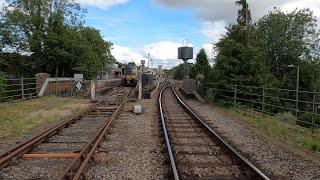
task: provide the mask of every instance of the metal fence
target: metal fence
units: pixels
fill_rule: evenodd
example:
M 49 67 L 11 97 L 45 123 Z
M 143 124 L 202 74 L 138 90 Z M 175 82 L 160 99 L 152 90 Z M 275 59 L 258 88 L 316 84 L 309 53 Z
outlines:
M 3 79 L 0 86 L 0 103 L 5 102 L 9 102 L 23 100 L 33 98 L 37 96 L 36 79 L 34 78 L 21 78 L 19 79 Z
M 29 99 L 37 97 L 39 92 L 43 91 L 40 96 L 47 95 L 51 95 L 67 97 L 71 96 L 76 97 L 86 98 L 90 97 L 90 92 L 92 80 L 85 80 L 81 81 L 81 88 L 78 89 L 77 84 L 76 86 L 77 81 L 73 78 L 47 78 L 45 82 L 41 83 L 37 86 L 36 78 L 22 78 L 18 79 L 3 79 L 0 83 L 0 103 L 17 101 Z M 94 80 L 96 88 L 96 92 L 99 93 L 110 88 L 115 87 L 121 85 L 121 79 L 116 79 L 114 80 Z
M 254 109 L 256 111 L 258 111 L 264 114 L 269 114 L 274 115 L 280 113 L 289 112 L 296 116 L 296 120 L 297 124 L 303 125 L 309 127 L 311 127 L 314 132 L 314 128 L 320 128 L 320 92 L 303 91 L 299 91 L 287 89 L 283 89 L 262 87 L 253 86 L 231 85 L 219 84 L 213 83 L 209 83 L 205 85 L 204 91 L 208 94 L 212 101 L 216 102 L 220 101 L 237 106 Z
M 121 84 L 121 80 L 117 79 L 113 80 L 85 80 L 81 81 L 81 87 L 77 87 L 77 82 L 75 79 L 71 78 L 51 78 L 47 79 L 49 80 L 47 87 L 46 85 L 44 95 L 68 96 L 70 96 L 86 98 L 90 97 L 91 91 L 92 81 L 95 85 L 95 89 L 96 93 L 100 93 L 111 88 L 122 85 Z

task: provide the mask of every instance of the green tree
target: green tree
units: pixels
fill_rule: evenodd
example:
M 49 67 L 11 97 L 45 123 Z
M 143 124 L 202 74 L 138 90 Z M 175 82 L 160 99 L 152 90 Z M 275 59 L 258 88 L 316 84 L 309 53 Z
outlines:
M 183 63 L 181 64 L 180 64 L 177 66 L 169 70 L 169 75 L 173 77 L 175 79 L 181 80 L 184 79 L 184 74 L 185 64 Z M 190 74 L 191 68 L 192 70 L 193 64 L 191 63 L 187 63 L 186 70 L 187 72 L 185 73 Z
M 45 71 L 47 67 L 45 65 L 48 63 L 45 63 L 46 57 L 43 56 L 44 52 L 44 45 L 48 30 L 50 26 L 49 24 L 54 15 L 56 17 L 57 12 L 62 12 L 64 17 L 66 18 L 66 22 L 70 25 L 79 25 L 80 23 L 79 19 L 82 11 L 78 3 L 74 3 L 74 1 L 64 0 L 7 0 L 8 6 L 4 8 L 4 12 L 2 15 L 1 20 L 2 32 L 5 44 L 17 52 L 27 52 L 31 53 L 32 64 L 29 68 L 36 68 Z
M 209 73 L 211 69 L 211 66 L 209 64 L 208 58 L 206 53 L 204 49 L 201 49 L 197 55 L 196 61 L 195 65 L 191 68 L 191 72 L 195 74 L 195 77 L 202 75 L 204 78 L 204 82 L 206 82 L 208 81 Z
M 294 89 L 295 85 L 295 78 L 296 70 L 286 68 L 289 64 L 299 65 L 301 68 L 301 86 L 310 90 L 311 86 L 311 81 L 315 81 L 314 77 L 318 77 L 317 72 L 313 67 L 320 68 L 319 65 L 320 44 L 320 37 L 316 19 L 311 11 L 307 9 L 300 10 L 296 10 L 290 13 L 285 13 L 278 9 L 274 9 L 274 10 L 259 20 L 257 24 L 259 37 L 263 44 L 261 45 L 267 52 L 266 61 L 269 71 L 281 81 L 282 87 Z
M 257 37 L 257 31 L 255 27 L 250 24 L 251 20 L 250 10 L 248 5 L 245 0 L 243 1 L 237 1 L 236 4 L 241 6 L 238 13 L 238 24 L 232 25 L 227 28 L 227 33 L 216 45 L 218 53 L 216 59 L 216 63 L 214 69 L 214 73 L 213 77 L 215 81 L 224 84 L 258 85 L 262 85 L 269 84 L 274 82 L 274 78 L 269 74 L 265 65 L 265 58 L 266 54 L 263 48 L 261 48 L 261 43 Z M 245 31 L 244 30 L 243 26 L 246 26 Z
M 238 16 L 237 21 L 240 26 L 244 27 L 248 27 L 251 23 L 251 12 L 249 8 L 249 4 L 248 6 L 247 0 L 238 0 L 236 1 L 236 5 L 237 5 L 241 7 L 238 11 Z
M 4 90 L 4 76 L 2 72 L 0 70 L 0 92 Z
M 93 28 L 86 27 L 81 29 L 78 33 L 77 40 L 77 46 L 73 49 L 75 49 L 75 54 L 77 54 L 76 61 L 76 65 L 73 69 L 79 72 L 83 73 L 89 77 L 94 77 L 99 74 L 101 70 L 105 67 L 108 62 L 114 61 L 114 57 L 110 55 L 110 50 L 112 46 L 112 42 L 106 42 L 102 37 L 99 31 Z
M 273 83 L 274 79 L 267 71 L 264 60 L 266 55 L 263 50 L 264 49 L 259 48 L 259 42 L 255 40 L 255 29 L 251 27 L 248 31 L 251 35 L 250 37 L 249 44 L 244 44 L 241 37 L 239 37 L 239 26 L 233 25 L 227 29 L 228 31 L 225 37 L 223 38 L 216 44 L 218 52 L 214 69 L 215 75 L 214 74 L 215 81 L 219 82 L 223 84 L 230 84 L 253 85 L 263 85 Z
M 129 62 L 128 65 L 129 66 L 136 66 L 136 63 L 132 61 L 133 62 Z
M 95 77 L 105 67 L 107 63 L 113 63 L 117 60 L 111 54 L 112 43 L 104 40 L 99 31 L 93 28 L 83 27 L 82 20 L 84 10 L 75 1 L 65 0 L 7 0 L 8 5 L 1 14 L 0 27 L 1 27 L 0 34 L 1 47 L 7 46 L 15 53 L 4 53 L 4 57 L 6 64 L 1 64 L 1 57 L 0 60 L 0 68 L 11 66 L 16 66 L 10 69 L 15 69 L 16 74 L 24 73 L 26 69 L 33 72 L 46 72 L 52 75 L 65 76 L 72 76 L 74 72 L 86 74 L 86 78 Z M 22 56 L 23 52 L 31 55 L 29 57 Z M 15 59 L 22 59 L 20 62 Z M 17 54 L 18 58 L 14 58 Z

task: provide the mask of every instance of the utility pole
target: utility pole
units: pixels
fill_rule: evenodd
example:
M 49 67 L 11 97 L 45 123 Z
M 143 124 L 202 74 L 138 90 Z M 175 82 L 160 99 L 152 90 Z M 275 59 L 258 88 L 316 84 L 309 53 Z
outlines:
M 148 68 L 150 68 L 150 53 L 148 53 Z

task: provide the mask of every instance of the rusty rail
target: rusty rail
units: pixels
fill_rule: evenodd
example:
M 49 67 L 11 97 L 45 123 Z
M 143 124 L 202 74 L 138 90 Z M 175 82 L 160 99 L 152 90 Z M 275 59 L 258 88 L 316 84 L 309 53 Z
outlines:
M 72 161 L 61 176 L 58 178 L 62 180 L 65 179 L 71 179 L 75 180 L 81 178 L 88 165 L 91 161 L 91 159 L 95 151 L 99 144 L 104 138 L 106 135 L 106 131 L 107 131 L 114 120 L 118 115 L 123 105 L 127 100 L 128 96 L 131 94 L 132 90 L 129 91 L 129 92 L 122 101 L 118 108 L 116 110 L 104 125 L 95 135 L 91 142 L 87 144 L 85 148 L 81 151 L 79 156 Z
M 98 104 L 108 98 L 106 97 L 104 98 L 98 102 L 90 106 L 79 114 L 70 119 L 67 120 L 61 123 L 55 125 L 37 134 L 25 141 L 12 148 L 1 154 L 0 155 L 0 170 L 6 166 L 10 164 L 11 161 L 19 158 L 32 149 L 32 148 L 41 143 L 50 137 L 58 133 L 62 129 L 69 126 L 70 125 L 81 119 L 84 115 L 88 113 Z M 112 92 L 110 95 L 114 94 L 116 92 Z

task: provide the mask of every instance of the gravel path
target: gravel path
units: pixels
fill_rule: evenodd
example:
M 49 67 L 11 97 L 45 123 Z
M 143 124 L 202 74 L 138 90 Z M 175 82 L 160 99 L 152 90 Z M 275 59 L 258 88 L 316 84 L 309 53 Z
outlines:
M 136 115 L 129 111 L 130 107 L 133 107 L 134 103 L 129 103 L 120 114 L 120 115 L 115 121 L 111 130 L 108 134 L 107 137 L 100 147 L 94 158 L 94 162 L 87 172 L 88 179 L 167 179 L 168 169 L 165 161 L 167 156 L 165 153 L 165 146 L 162 141 L 163 141 L 157 116 L 157 100 L 155 96 L 152 100 L 141 100 L 138 104 L 142 105 L 144 110 L 142 115 Z
M 294 148 L 288 151 L 288 147 L 272 141 L 265 135 L 260 134 L 254 129 L 243 123 L 226 115 L 211 105 L 206 105 L 194 100 L 186 100 L 187 104 L 192 108 L 223 137 L 228 140 L 230 144 L 234 146 L 244 155 L 270 177 L 274 179 L 320 179 L 320 165 L 311 161 L 301 155 L 301 151 L 295 150 Z

